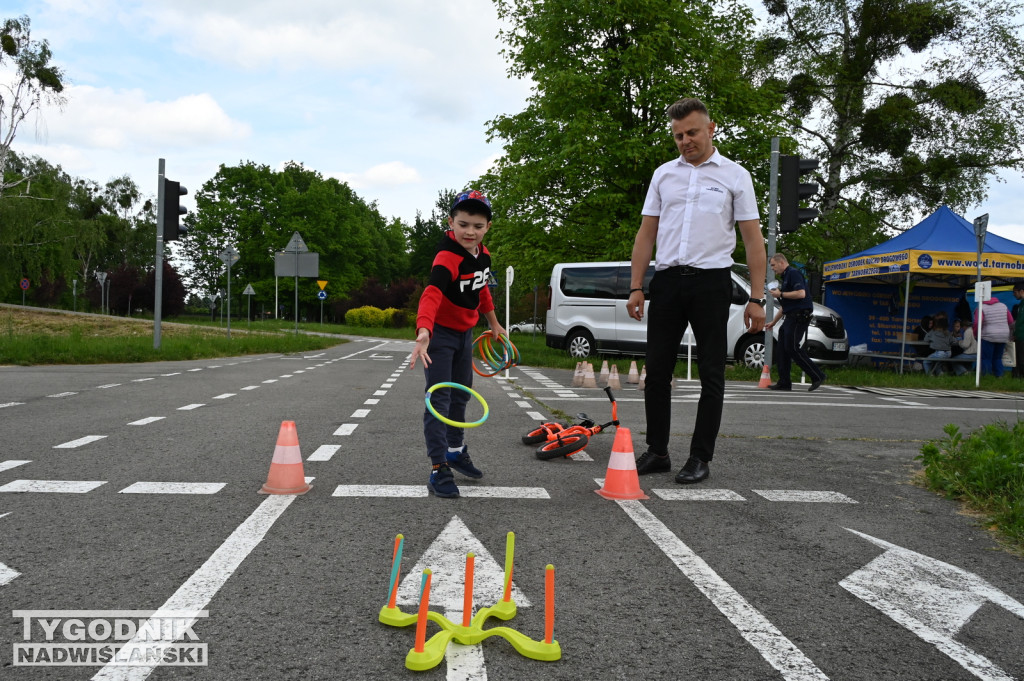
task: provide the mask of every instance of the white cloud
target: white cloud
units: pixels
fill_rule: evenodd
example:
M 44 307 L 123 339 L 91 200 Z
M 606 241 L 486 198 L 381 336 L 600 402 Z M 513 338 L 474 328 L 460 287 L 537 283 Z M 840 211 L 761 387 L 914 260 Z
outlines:
M 172 145 L 178 149 L 245 139 L 252 133 L 249 125 L 232 119 L 209 94 L 190 94 L 168 101 L 152 101 L 140 90 L 116 91 L 109 88 L 97 88 L 86 86 L 73 86 L 65 90 L 69 102 L 62 114 L 47 113 L 49 140 L 56 144 L 65 144 L 96 149 L 119 150 L 123 149 L 148 150 Z
M 329 175 L 349 184 L 354 189 L 372 189 L 393 188 L 401 185 L 414 184 L 422 182 L 422 178 L 416 169 L 400 161 L 391 161 L 374 166 L 362 172 L 356 173 L 333 173 Z

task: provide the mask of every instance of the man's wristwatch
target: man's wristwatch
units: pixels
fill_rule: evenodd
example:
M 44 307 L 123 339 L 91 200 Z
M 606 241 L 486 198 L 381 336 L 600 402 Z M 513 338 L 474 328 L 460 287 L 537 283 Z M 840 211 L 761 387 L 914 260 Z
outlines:
M 748 302 L 749 303 L 754 303 L 760 306 L 764 306 L 766 304 L 766 300 L 764 299 L 758 299 L 753 297 L 749 297 Z

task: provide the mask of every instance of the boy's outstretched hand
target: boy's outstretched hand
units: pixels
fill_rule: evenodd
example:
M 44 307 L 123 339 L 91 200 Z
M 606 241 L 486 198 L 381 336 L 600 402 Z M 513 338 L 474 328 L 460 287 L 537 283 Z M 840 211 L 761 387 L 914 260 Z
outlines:
M 418 330 L 414 349 L 411 354 L 410 370 L 415 369 L 418 358 L 422 359 L 424 367 L 430 365 L 431 361 L 427 352 L 430 340 L 430 333 L 425 327 Z

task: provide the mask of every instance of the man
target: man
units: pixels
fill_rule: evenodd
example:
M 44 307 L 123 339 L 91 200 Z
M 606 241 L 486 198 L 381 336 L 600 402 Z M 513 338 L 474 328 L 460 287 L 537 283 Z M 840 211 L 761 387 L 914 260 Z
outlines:
M 794 361 L 812 380 L 809 392 L 818 389 L 826 379 L 825 372 L 814 364 L 802 344 L 813 312 L 813 303 L 808 292 L 805 279 L 799 271 L 790 266 L 784 254 L 774 254 L 769 263 L 774 274 L 782 276 L 780 286 L 771 290 L 771 295 L 780 301 L 781 305 L 773 320 L 764 326 L 769 331 L 785 316 L 785 321 L 779 333 L 778 354 L 778 364 L 779 380 L 768 389 L 787 391 L 792 390 L 791 375 L 791 366 Z
M 1014 349 L 1015 365 L 1012 371 L 1011 376 L 1015 378 L 1024 378 L 1024 303 L 1019 302 L 1012 308 L 1012 314 L 1014 321 L 1014 333 L 1013 337 L 1015 350 Z M 1020 301 L 1024 298 L 1024 282 L 1016 282 L 1013 286 L 1013 292 L 1014 298 Z
M 649 286 L 645 403 L 647 422 L 647 450 L 637 461 L 638 474 L 670 471 L 671 463 L 668 450 L 671 415 L 671 381 L 682 337 L 689 324 L 696 339 L 701 390 L 688 459 L 674 480 L 680 483 L 698 483 L 708 477 L 721 420 L 724 398 L 727 327 L 732 287 L 730 269 L 736 244 L 735 223 L 740 227 L 753 286 L 744 313 L 744 322 L 753 334 L 762 330 L 765 318 L 764 301 L 755 297 L 765 279 L 766 256 L 752 180 L 748 170 L 722 156 L 712 144 L 715 125 L 702 101 L 687 97 L 668 108 L 672 134 L 681 156 L 655 169 L 645 202 L 631 257 L 631 289 L 627 304 L 628 315 L 641 322 L 644 315 L 643 279 L 656 244 L 655 274 Z

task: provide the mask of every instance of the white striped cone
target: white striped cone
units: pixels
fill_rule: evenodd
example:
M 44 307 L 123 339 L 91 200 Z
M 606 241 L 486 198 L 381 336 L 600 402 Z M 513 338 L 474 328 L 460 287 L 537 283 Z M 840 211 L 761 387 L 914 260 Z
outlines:
M 597 386 L 595 379 L 593 368 L 592 364 L 586 362 L 586 368 L 584 376 L 583 386 L 581 387 L 588 388 L 596 388 Z
M 599 382 L 606 385 L 610 374 L 608 361 L 604 359 L 598 378 Z
M 632 360 L 630 366 L 627 378 L 627 383 L 632 384 L 638 384 L 640 379 L 637 367 L 636 361 Z
M 608 499 L 649 499 L 640 488 L 630 432 L 628 428 L 619 426 L 617 430 L 603 486 L 595 492 Z
M 574 388 L 583 386 L 584 377 L 583 362 L 577 362 L 576 368 L 573 375 L 572 386 Z
M 645 388 L 646 370 L 646 366 L 644 366 L 640 374 L 638 382 L 638 390 L 644 390 Z
M 611 388 L 616 390 L 621 389 L 621 384 L 617 367 L 618 366 L 612 365 L 608 379 L 607 383 L 607 387 Z
M 266 482 L 258 492 L 266 494 L 304 494 L 312 487 L 305 480 L 301 453 L 295 423 L 291 421 L 284 421 L 281 425 L 272 461 Z

